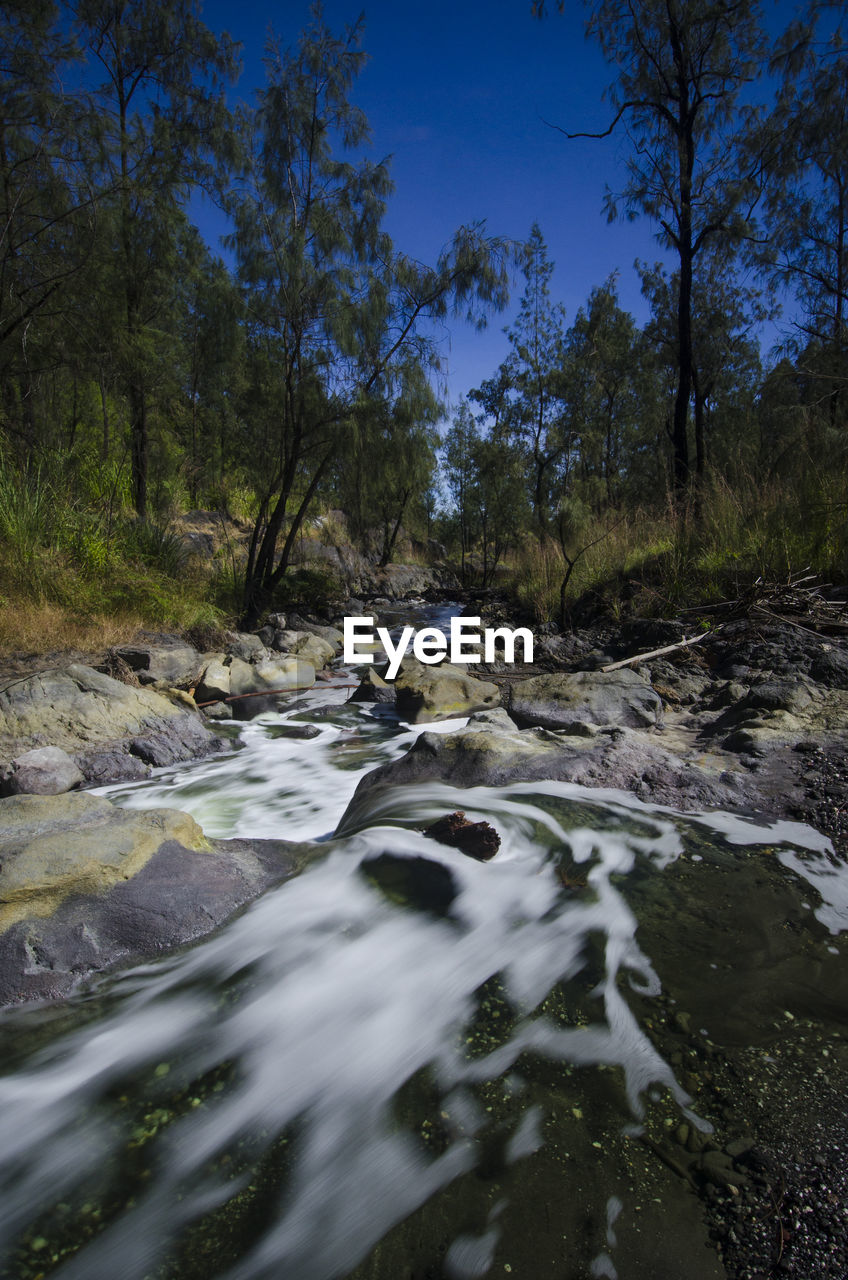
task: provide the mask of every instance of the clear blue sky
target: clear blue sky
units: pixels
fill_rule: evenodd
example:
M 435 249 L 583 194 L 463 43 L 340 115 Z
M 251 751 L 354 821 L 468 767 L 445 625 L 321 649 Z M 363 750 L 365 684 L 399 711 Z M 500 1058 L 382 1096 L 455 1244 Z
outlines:
M 647 314 L 633 266 L 636 257 L 653 262 L 662 256 L 648 221 L 607 224 L 602 205 L 605 185 L 617 191 L 624 182 L 625 137 L 570 141 L 544 123 L 546 119 L 568 129 L 603 130 L 611 119 L 601 95 L 612 74 L 595 45 L 583 39 L 583 5 L 575 0 L 542 21 L 531 17 L 530 0 L 373 0 L 366 8 L 363 47 L 371 58 L 351 95 L 371 121 L 374 159 L 390 155 L 396 188 L 385 224 L 400 250 L 431 262 L 461 224 L 485 219 L 489 232 L 523 241 L 537 220 L 556 264 L 552 292 L 566 307 L 569 323 L 592 289 L 618 270 L 620 303 L 642 323 Z M 306 1 L 264 5 L 252 1 L 206 0 L 202 17 L 214 31 L 226 30 L 243 44 L 244 70 L 235 93 L 246 100 L 263 78 L 262 53 L 270 24 L 285 45 L 293 44 L 310 15 Z M 448 362 L 448 393 L 452 402 L 492 374 L 509 349 L 503 331 L 517 303 L 524 280 L 516 278 L 511 311 L 492 316 L 484 334 L 457 323 L 443 349 Z M 334 32 L 355 21 L 364 6 L 343 0 L 325 0 L 324 17 Z M 204 218 L 200 227 L 214 245 L 220 226 Z

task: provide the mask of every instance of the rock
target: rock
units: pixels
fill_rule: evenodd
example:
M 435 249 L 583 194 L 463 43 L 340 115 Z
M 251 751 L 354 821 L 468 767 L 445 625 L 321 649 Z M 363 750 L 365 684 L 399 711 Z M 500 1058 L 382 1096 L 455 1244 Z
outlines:
M 755 785 L 747 778 L 728 786 L 721 779 L 720 770 L 686 762 L 634 732 L 622 729 L 599 731 L 591 738 L 537 729 L 519 731 L 505 715 L 495 723 L 482 723 L 484 718 L 493 720 L 498 712 L 486 712 L 471 718 L 467 726 L 451 734 L 423 732 L 401 758 L 378 767 L 362 778 L 337 831 L 346 834 L 366 823 L 375 803 L 371 792 L 426 780 L 445 781 L 454 786 L 502 786 L 518 781 L 562 780 L 587 786 L 617 788 L 631 791 L 641 800 L 685 809 L 754 807 Z
M 203 667 L 196 687 L 194 696 L 198 705 L 223 700 L 230 696 L 230 671 L 225 654 L 212 655 Z
M 264 890 L 299 871 L 317 849 L 281 841 L 208 841 L 189 815 L 168 809 L 124 810 L 86 792 L 58 796 L 15 796 L 0 803 L 0 1003 L 61 995 L 71 989 L 84 975 L 127 961 L 155 955 L 203 936 Z
M 211 719 L 232 719 L 233 715 L 232 708 L 229 704 L 222 701 L 217 701 L 204 706 L 203 711 L 204 716 Z
M 305 632 L 290 646 L 289 651 L 308 662 L 317 670 L 321 669 L 334 659 L 337 652 L 335 644 L 311 632 Z
M 446 663 L 436 666 L 427 665 L 407 657 L 403 661 L 395 683 L 397 708 L 400 716 L 411 723 L 424 723 L 467 715 L 473 711 L 495 707 L 499 704 L 500 694 L 496 685 L 469 677 L 464 670 Z
M 365 569 L 359 577 L 366 594 L 375 602 L 381 597 L 390 601 L 421 595 L 432 590 L 441 590 L 459 588 L 457 576 L 445 566 L 432 566 L 389 564 L 381 569 L 369 571 Z
M 424 829 L 424 835 L 450 847 L 456 848 L 479 861 L 489 861 L 498 851 L 501 841 L 497 831 L 486 821 L 472 823 L 462 811 L 456 811 L 434 822 Z
M 270 647 L 279 652 L 292 652 L 295 645 L 301 640 L 306 638 L 307 634 L 305 631 L 292 628 L 277 628 L 274 633 L 273 642 Z
M 541 675 L 516 684 L 512 689 L 509 704 L 510 715 L 521 726 L 538 726 L 555 729 L 570 729 L 576 725 L 622 725 L 632 727 L 645 727 L 661 723 L 662 705 L 660 698 L 647 682 L 634 672 L 624 669 L 606 673 L 599 671 Z
M 96 749 L 77 753 L 76 760 L 88 786 L 100 786 L 119 781 L 139 781 L 149 776 L 150 768 L 140 757 L 129 752 L 126 743 L 116 743 L 102 750 Z
M 394 703 L 396 698 L 396 690 L 394 684 L 388 683 L 375 671 L 373 667 L 369 667 L 358 686 L 351 695 L 350 701 L 360 703 Z
M 315 667 L 308 661 L 299 656 L 295 657 L 273 659 L 251 667 L 255 692 L 272 691 L 287 691 L 311 688 L 315 683 Z
M 233 632 L 226 632 L 225 636 L 227 652 L 230 656 L 238 658 L 246 662 L 255 662 L 260 661 L 268 657 L 265 645 L 260 637 L 251 633 Z
M 229 661 L 229 679 L 230 697 L 240 696 L 258 691 L 261 681 L 257 674 L 258 668 L 237 657 L 232 657 Z
M 314 623 L 308 623 L 303 626 L 308 633 L 322 640 L 331 645 L 336 655 L 342 651 L 344 639 L 343 632 L 336 627 Z
M 81 785 L 86 780 L 73 759 L 59 747 L 42 747 L 25 752 L 12 761 L 0 774 L 0 795 L 9 796 L 21 794 L 55 795 L 63 793 Z
M 228 699 L 261 693 L 311 688 L 315 681 L 315 669 L 312 664 L 298 657 L 270 657 L 266 660 L 250 663 L 239 658 L 216 655 L 205 667 L 195 694 L 198 704 L 221 702 Z
M 126 662 L 142 684 L 162 683 L 167 685 L 188 687 L 195 682 L 202 661 L 196 649 L 175 639 L 171 643 L 125 645 L 116 650 L 117 655 Z
M 698 1160 L 698 1169 L 705 1182 L 726 1188 L 739 1188 L 750 1184 L 750 1179 L 744 1174 L 736 1171 L 730 1158 L 720 1151 L 705 1151 Z
M 119 756 L 128 757 L 128 742 L 151 738 L 160 748 L 166 740 L 173 760 L 189 760 L 220 748 L 220 740 L 205 727 L 196 711 L 180 706 L 149 688 L 134 688 L 81 664 L 73 664 L 62 670 L 53 669 L 10 683 L 0 694 L 0 758 L 16 758 L 24 747 L 56 746 L 73 755 L 87 782 L 104 781 L 103 768 L 108 759 L 119 765 Z M 113 777 L 127 776 L 121 769 Z

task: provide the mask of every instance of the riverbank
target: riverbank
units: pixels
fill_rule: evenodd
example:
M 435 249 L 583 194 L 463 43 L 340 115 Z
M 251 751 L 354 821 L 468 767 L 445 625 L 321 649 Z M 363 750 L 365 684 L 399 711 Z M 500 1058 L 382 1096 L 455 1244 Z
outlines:
M 59 910 L 15 923 L 23 967 L 38 979 L 68 976 L 68 1017 L 114 1019 L 122 1060 L 119 1089 L 107 1082 L 102 1106 L 126 1096 L 128 1150 L 114 1149 L 123 1191 L 89 1191 L 67 1220 L 50 1210 L 16 1242 L 12 1275 L 37 1274 L 82 1249 L 78 1265 L 97 1278 L 95 1212 L 132 1242 L 149 1175 L 163 1239 L 200 1208 L 219 1107 L 249 1116 L 249 1150 L 259 1141 L 258 1169 L 222 1211 L 203 1216 L 166 1276 L 195 1280 L 251 1255 L 282 1169 L 292 1216 L 266 1218 L 276 1259 L 323 1274 L 347 1274 L 350 1223 L 369 1254 L 355 1280 L 388 1280 L 410 1266 L 455 1280 L 472 1255 L 523 1280 L 579 1275 L 605 1251 L 621 1277 L 724 1277 L 839 1275 L 840 1155 L 848 1140 L 838 1104 L 845 1073 L 845 972 L 840 940 L 823 921 L 815 875 L 832 866 L 822 854 L 796 852 L 813 834 L 774 820 L 809 802 L 839 836 L 840 809 L 834 775 L 845 749 L 839 644 L 757 624 L 612 672 L 602 668 L 681 638 L 657 622 L 540 635 L 532 669 L 485 662 L 457 674 L 408 662 L 393 686 L 366 670 L 360 689 L 332 656 L 309 691 L 238 699 L 235 725 L 165 698 L 161 663 L 194 660 L 181 646 L 136 638 L 138 670 L 125 669 L 117 690 L 157 698 L 206 732 L 233 734 L 203 762 L 174 762 L 95 797 L 86 792 L 0 800 L 0 814 L 31 803 L 86 808 L 80 848 L 96 826 L 110 849 L 110 821 L 145 832 L 140 866 L 110 863 L 106 893 L 54 891 Z M 265 642 L 311 647 L 330 634 L 330 620 L 298 616 L 253 638 L 233 637 L 216 678 L 230 683 L 269 661 Z M 482 865 L 422 834 L 435 818 L 463 807 L 503 838 L 496 858 Z M 90 958 L 129 914 L 153 949 L 127 978 L 96 981 Z M 399 1225 L 384 1185 L 385 1133 L 400 1128 L 419 1155 L 409 1166 L 409 1198 Z M 180 939 L 162 930 L 151 898 L 183 912 L 192 948 L 162 965 L 149 962 Z M 69 1065 L 85 1040 L 55 1051 L 73 1127 L 89 1077 Z M 326 1160 L 322 1126 L 344 1117 L 332 1149 L 356 1153 L 370 1172 L 348 1177 L 345 1160 Z M 180 1200 L 161 1142 L 179 1144 L 188 1206 L 172 1219 L 163 1205 Z M 310 1203 L 347 1224 L 343 1237 L 305 1229 Z M 311 1126 L 322 1154 L 320 1188 L 309 1183 Z M 122 1018 L 135 1001 L 156 1048 Z M 419 625 L 444 618 L 423 602 L 403 616 Z M 613 1195 L 625 1206 L 614 1231 L 603 1213 Z M 176 808 L 190 814 L 173 829 L 155 825 Z M 290 1168 L 286 1144 L 305 1142 L 305 1156 Z M 34 1011 L 45 1024 L 62 1017 L 57 1003 Z M 29 1026 L 24 1008 L 5 1014 L 7 1026 Z M 120 1105 L 112 1122 L 119 1147 L 126 1127 Z M 20 1223 L 34 1222 L 34 1204 L 22 1198 Z M 93 997 L 72 995 L 88 971 Z M 375 609 L 389 624 L 401 620 L 388 603 Z M 29 1098 L 27 1077 L 17 1076 L 17 1098 Z M 34 844 L 53 837 L 39 818 Z M 798 866 L 779 860 L 794 841 Z M 55 1199 L 77 1205 L 57 1184 Z

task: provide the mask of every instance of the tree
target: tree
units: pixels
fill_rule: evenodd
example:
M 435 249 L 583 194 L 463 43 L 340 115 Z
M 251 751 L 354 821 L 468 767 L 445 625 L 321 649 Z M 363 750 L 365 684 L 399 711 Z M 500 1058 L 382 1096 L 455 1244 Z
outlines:
M 296 49 L 284 52 L 272 40 L 267 59 L 268 80 L 253 117 L 248 179 L 231 204 L 236 227 L 232 240 L 247 301 L 252 344 L 274 353 L 280 395 L 263 407 L 270 434 L 259 480 L 259 509 L 246 568 L 244 616 L 248 623 L 267 605 L 287 569 L 298 531 L 347 434 L 369 415 L 375 400 L 401 401 L 405 388 L 420 387 L 422 369 L 438 367 L 438 351 L 422 323 L 443 320 L 451 310 L 480 318 L 484 307 L 504 303 L 507 283 L 498 245 L 486 239 L 479 226 L 461 228 L 434 267 L 426 267 L 396 252 L 381 224 L 392 185 L 386 162 L 373 163 L 358 156 L 368 139 L 367 121 L 348 96 L 365 57 L 360 48 L 361 23 L 337 38 L 323 23 L 318 7 Z
M 526 458 L 532 509 L 538 537 L 544 541 L 550 523 L 551 489 L 558 464 L 569 447 L 569 437 L 563 434 L 564 307 L 551 301 L 550 282 L 554 268 L 538 223 L 534 223 L 521 255 L 525 286 L 515 324 L 505 331 L 513 348 L 492 379 L 470 393 L 470 397 L 481 405 L 490 422 L 492 433 L 518 443 Z
M 692 290 L 692 330 L 693 336 L 692 395 L 695 453 L 695 476 L 702 482 L 707 472 L 710 443 L 717 444 L 722 429 L 725 437 L 725 456 L 740 453 L 740 438 L 733 430 L 743 401 L 751 402 L 762 379 L 759 345 L 751 335 L 752 329 L 771 316 L 758 291 L 734 279 L 733 256 L 719 250 L 703 254 L 700 271 Z M 679 287 L 676 275 L 670 275 L 659 262 L 652 267 L 637 263 L 642 281 L 642 292 L 651 304 L 652 315 L 644 334 L 667 364 L 675 366 L 677 346 L 676 303 Z
M 0 10 L 0 367 L 6 423 L 20 437 L 28 452 L 36 445 L 32 385 L 41 365 L 55 361 L 45 335 L 55 316 L 62 310 L 65 286 L 87 261 L 95 230 L 94 206 L 83 145 L 86 105 L 83 97 L 66 94 L 61 85 L 76 55 L 73 43 L 59 27 L 56 6 L 47 0 L 12 0 Z
M 574 423 L 574 434 L 579 436 L 579 453 L 582 475 L 599 481 L 595 505 L 615 505 L 621 498 L 624 478 L 645 419 L 644 384 L 646 380 L 643 344 L 633 318 L 619 306 L 614 274 L 601 286 L 592 290 L 586 308 L 581 308 L 565 337 L 565 381 L 570 414 Z
M 674 254 L 676 386 L 671 424 L 674 485 L 679 492 L 689 481 L 690 465 L 688 422 L 697 372 L 693 319 L 693 293 L 702 261 L 716 245 L 732 246 L 744 234 L 755 198 L 754 168 L 742 164 L 740 140 L 750 128 L 752 109 L 740 105 L 740 90 L 759 74 L 762 46 L 757 2 L 749 0 L 593 0 L 587 27 L 609 61 L 620 68 L 608 94 L 616 115 L 603 133 L 566 133 L 566 137 L 607 137 L 622 121 L 631 144 L 626 185 L 620 195 L 606 194 L 607 217 L 648 215 L 657 225 L 659 242 Z
M 122 302 L 122 332 L 117 336 L 120 367 L 129 409 L 130 443 L 134 507 L 141 517 L 148 508 L 149 429 L 151 366 L 154 360 L 157 324 L 166 305 L 177 266 L 176 240 L 183 223 L 182 211 L 191 192 L 201 186 L 214 187 L 225 159 L 231 158 L 230 117 L 224 99 L 224 85 L 236 76 L 235 48 L 228 36 L 216 37 L 200 20 L 197 0 L 77 0 L 76 17 L 81 43 L 101 80 L 92 88 L 99 122 L 101 209 L 105 234 L 111 238 L 108 261 L 112 276 L 106 287 Z
M 848 374 L 848 174 L 844 163 L 848 148 L 848 47 L 840 20 L 833 26 L 833 6 L 810 5 L 805 19 L 790 26 L 779 41 L 771 67 L 783 75 L 773 114 L 763 130 L 771 180 L 767 192 L 768 235 L 761 243 L 760 261 L 779 284 L 793 290 L 803 312 L 795 323 L 799 334 L 792 346 L 800 352 L 827 405 L 830 426 L 844 425 L 844 392 Z
M 476 474 L 475 448 L 479 440 L 479 432 L 468 402 L 462 401 L 444 438 L 443 457 L 443 466 L 448 492 L 452 500 L 455 516 L 459 531 L 462 583 L 466 583 L 468 570 L 468 559 L 472 552 L 477 534 L 474 489 Z

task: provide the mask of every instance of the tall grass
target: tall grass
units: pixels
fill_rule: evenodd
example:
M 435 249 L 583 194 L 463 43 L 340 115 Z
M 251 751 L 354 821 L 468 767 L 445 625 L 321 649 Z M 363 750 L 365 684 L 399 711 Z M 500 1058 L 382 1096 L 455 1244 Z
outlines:
M 0 460 L 0 651 L 101 647 L 145 625 L 171 629 L 217 626 L 223 617 L 208 569 L 191 562 L 184 541 L 166 525 L 135 520 L 119 502 L 123 474 L 117 469 L 98 486 L 90 473 L 72 488 L 59 466 L 51 467 L 47 465 L 27 471 Z
M 695 501 L 679 510 L 670 504 L 662 511 L 639 510 L 593 517 L 580 530 L 568 552 L 572 557 L 583 547 L 587 548 L 575 565 L 568 584 L 567 607 L 592 599 L 614 617 L 625 609 L 638 613 L 668 617 L 681 607 L 732 599 L 754 580 L 784 581 L 808 567 L 828 582 L 845 583 L 848 578 L 848 513 L 846 477 L 836 470 L 830 476 L 811 476 L 801 485 L 776 481 L 762 486 L 751 477 L 733 487 L 721 477 L 713 477 Z M 527 540 L 516 558 L 513 578 L 515 598 L 540 621 L 558 620 L 560 586 L 568 567 L 557 543 Z

